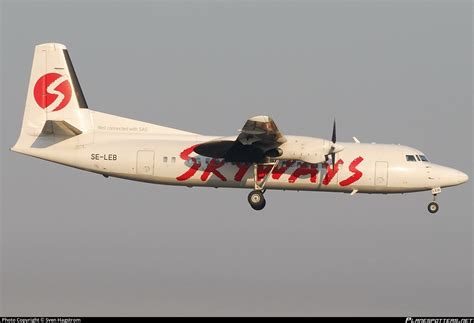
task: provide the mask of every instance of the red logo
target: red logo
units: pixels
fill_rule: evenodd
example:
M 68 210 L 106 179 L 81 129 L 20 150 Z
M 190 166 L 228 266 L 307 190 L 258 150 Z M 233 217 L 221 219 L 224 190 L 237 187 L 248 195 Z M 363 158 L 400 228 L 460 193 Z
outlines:
M 39 78 L 36 83 L 34 87 L 34 96 L 37 104 L 43 109 L 49 108 L 48 111 L 58 111 L 64 108 L 69 102 L 72 96 L 72 92 L 69 80 L 64 76 L 60 74 L 56 73 L 48 73 Z
M 332 168 L 329 163 L 323 163 L 320 169 L 317 165 L 305 163 L 295 164 L 294 160 L 287 161 L 281 166 L 276 167 L 272 170 L 272 166 L 258 165 L 257 170 L 257 180 L 260 181 L 271 171 L 272 179 L 279 180 L 283 174 L 289 174 L 288 183 L 294 183 L 301 178 L 310 175 L 309 179 L 311 183 L 317 183 L 318 179 L 318 174 L 321 174 L 321 183 L 326 186 L 329 185 L 344 163 L 343 159 L 339 159 Z M 176 178 L 179 181 L 186 181 L 195 175 L 201 168 L 200 159 L 189 156 L 199 144 L 196 144 L 182 151 L 179 158 L 187 162 L 184 164 L 190 168 L 187 171 Z M 221 159 L 219 160 L 212 158 L 207 165 L 202 173 L 200 178 L 202 182 L 207 181 L 211 174 L 214 175 L 222 181 L 227 181 L 224 170 L 219 171 L 218 169 L 224 166 L 225 162 Z M 348 186 L 359 180 L 364 174 L 356 167 L 365 159 L 359 156 L 350 163 L 348 168 L 352 175 L 338 183 L 341 186 Z M 251 163 L 236 163 L 237 171 L 234 176 L 234 181 L 241 182 L 244 178 L 251 166 Z M 323 167 L 325 170 L 325 174 L 321 173 Z M 293 166 L 295 169 L 291 169 Z

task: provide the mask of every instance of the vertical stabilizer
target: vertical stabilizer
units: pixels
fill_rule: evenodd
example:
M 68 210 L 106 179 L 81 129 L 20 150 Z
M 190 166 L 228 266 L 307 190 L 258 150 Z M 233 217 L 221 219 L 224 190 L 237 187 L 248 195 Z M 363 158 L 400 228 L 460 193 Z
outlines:
M 67 50 L 64 45 L 56 43 L 47 43 L 36 46 L 33 61 L 23 121 L 20 138 L 14 148 L 31 144 L 42 132 L 47 120 L 64 122 L 79 130 L 83 133 L 91 129 L 91 118 L 84 95 L 82 91 Z

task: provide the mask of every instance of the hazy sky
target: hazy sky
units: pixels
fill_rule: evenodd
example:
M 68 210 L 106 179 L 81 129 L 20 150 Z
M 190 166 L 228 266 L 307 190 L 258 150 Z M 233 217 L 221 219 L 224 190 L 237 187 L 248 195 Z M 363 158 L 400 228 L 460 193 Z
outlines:
M 462 170 L 472 178 L 472 5 L 470 1 L 414 1 L 276 2 L 264 1 L 234 2 L 51 2 L 1 1 L 1 131 L 2 136 L 1 287 L 3 315 L 446 315 L 473 315 L 473 224 L 472 183 L 444 190 L 439 197 L 440 212 L 432 216 L 426 211 L 431 192 L 383 196 L 377 195 L 267 191 L 267 207 L 258 214 L 247 203 L 248 190 L 159 186 L 104 177 L 9 152 L 18 137 L 22 119 L 34 46 L 44 42 L 63 42 L 68 48 L 90 109 L 210 135 L 234 135 L 249 116 L 270 114 L 283 133 L 330 138 L 333 117 L 338 120 L 338 140 L 350 141 L 353 135 L 363 142 L 400 143 L 419 148 L 434 162 Z

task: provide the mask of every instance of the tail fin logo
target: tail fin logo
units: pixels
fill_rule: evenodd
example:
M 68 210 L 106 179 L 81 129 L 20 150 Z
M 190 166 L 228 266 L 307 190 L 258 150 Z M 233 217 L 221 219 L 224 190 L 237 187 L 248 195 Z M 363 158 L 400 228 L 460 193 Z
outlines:
M 66 76 L 56 73 L 47 73 L 38 79 L 34 87 L 34 97 L 38 106 L 50 112 L 54 111 L 58 111 L 66 107 L 70 100 L 72 95 L 72 91 L 70 83 Z

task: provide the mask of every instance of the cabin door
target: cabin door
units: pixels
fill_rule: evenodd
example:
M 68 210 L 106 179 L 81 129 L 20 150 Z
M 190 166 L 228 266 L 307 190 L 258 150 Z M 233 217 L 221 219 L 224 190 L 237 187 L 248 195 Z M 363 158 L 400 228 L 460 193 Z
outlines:
M 137 166 L 136 170 L 138 175 L 148 175 L 152 176 L 154 172 L 154 151 L 144 150 L 137 152 Z
M 376 162 L 375 173 L 375 186 L 378 187 L 383 187 L 387 186 L 388 182 L 388 162 L 381 161 L 377 161 L 379 162 Z

